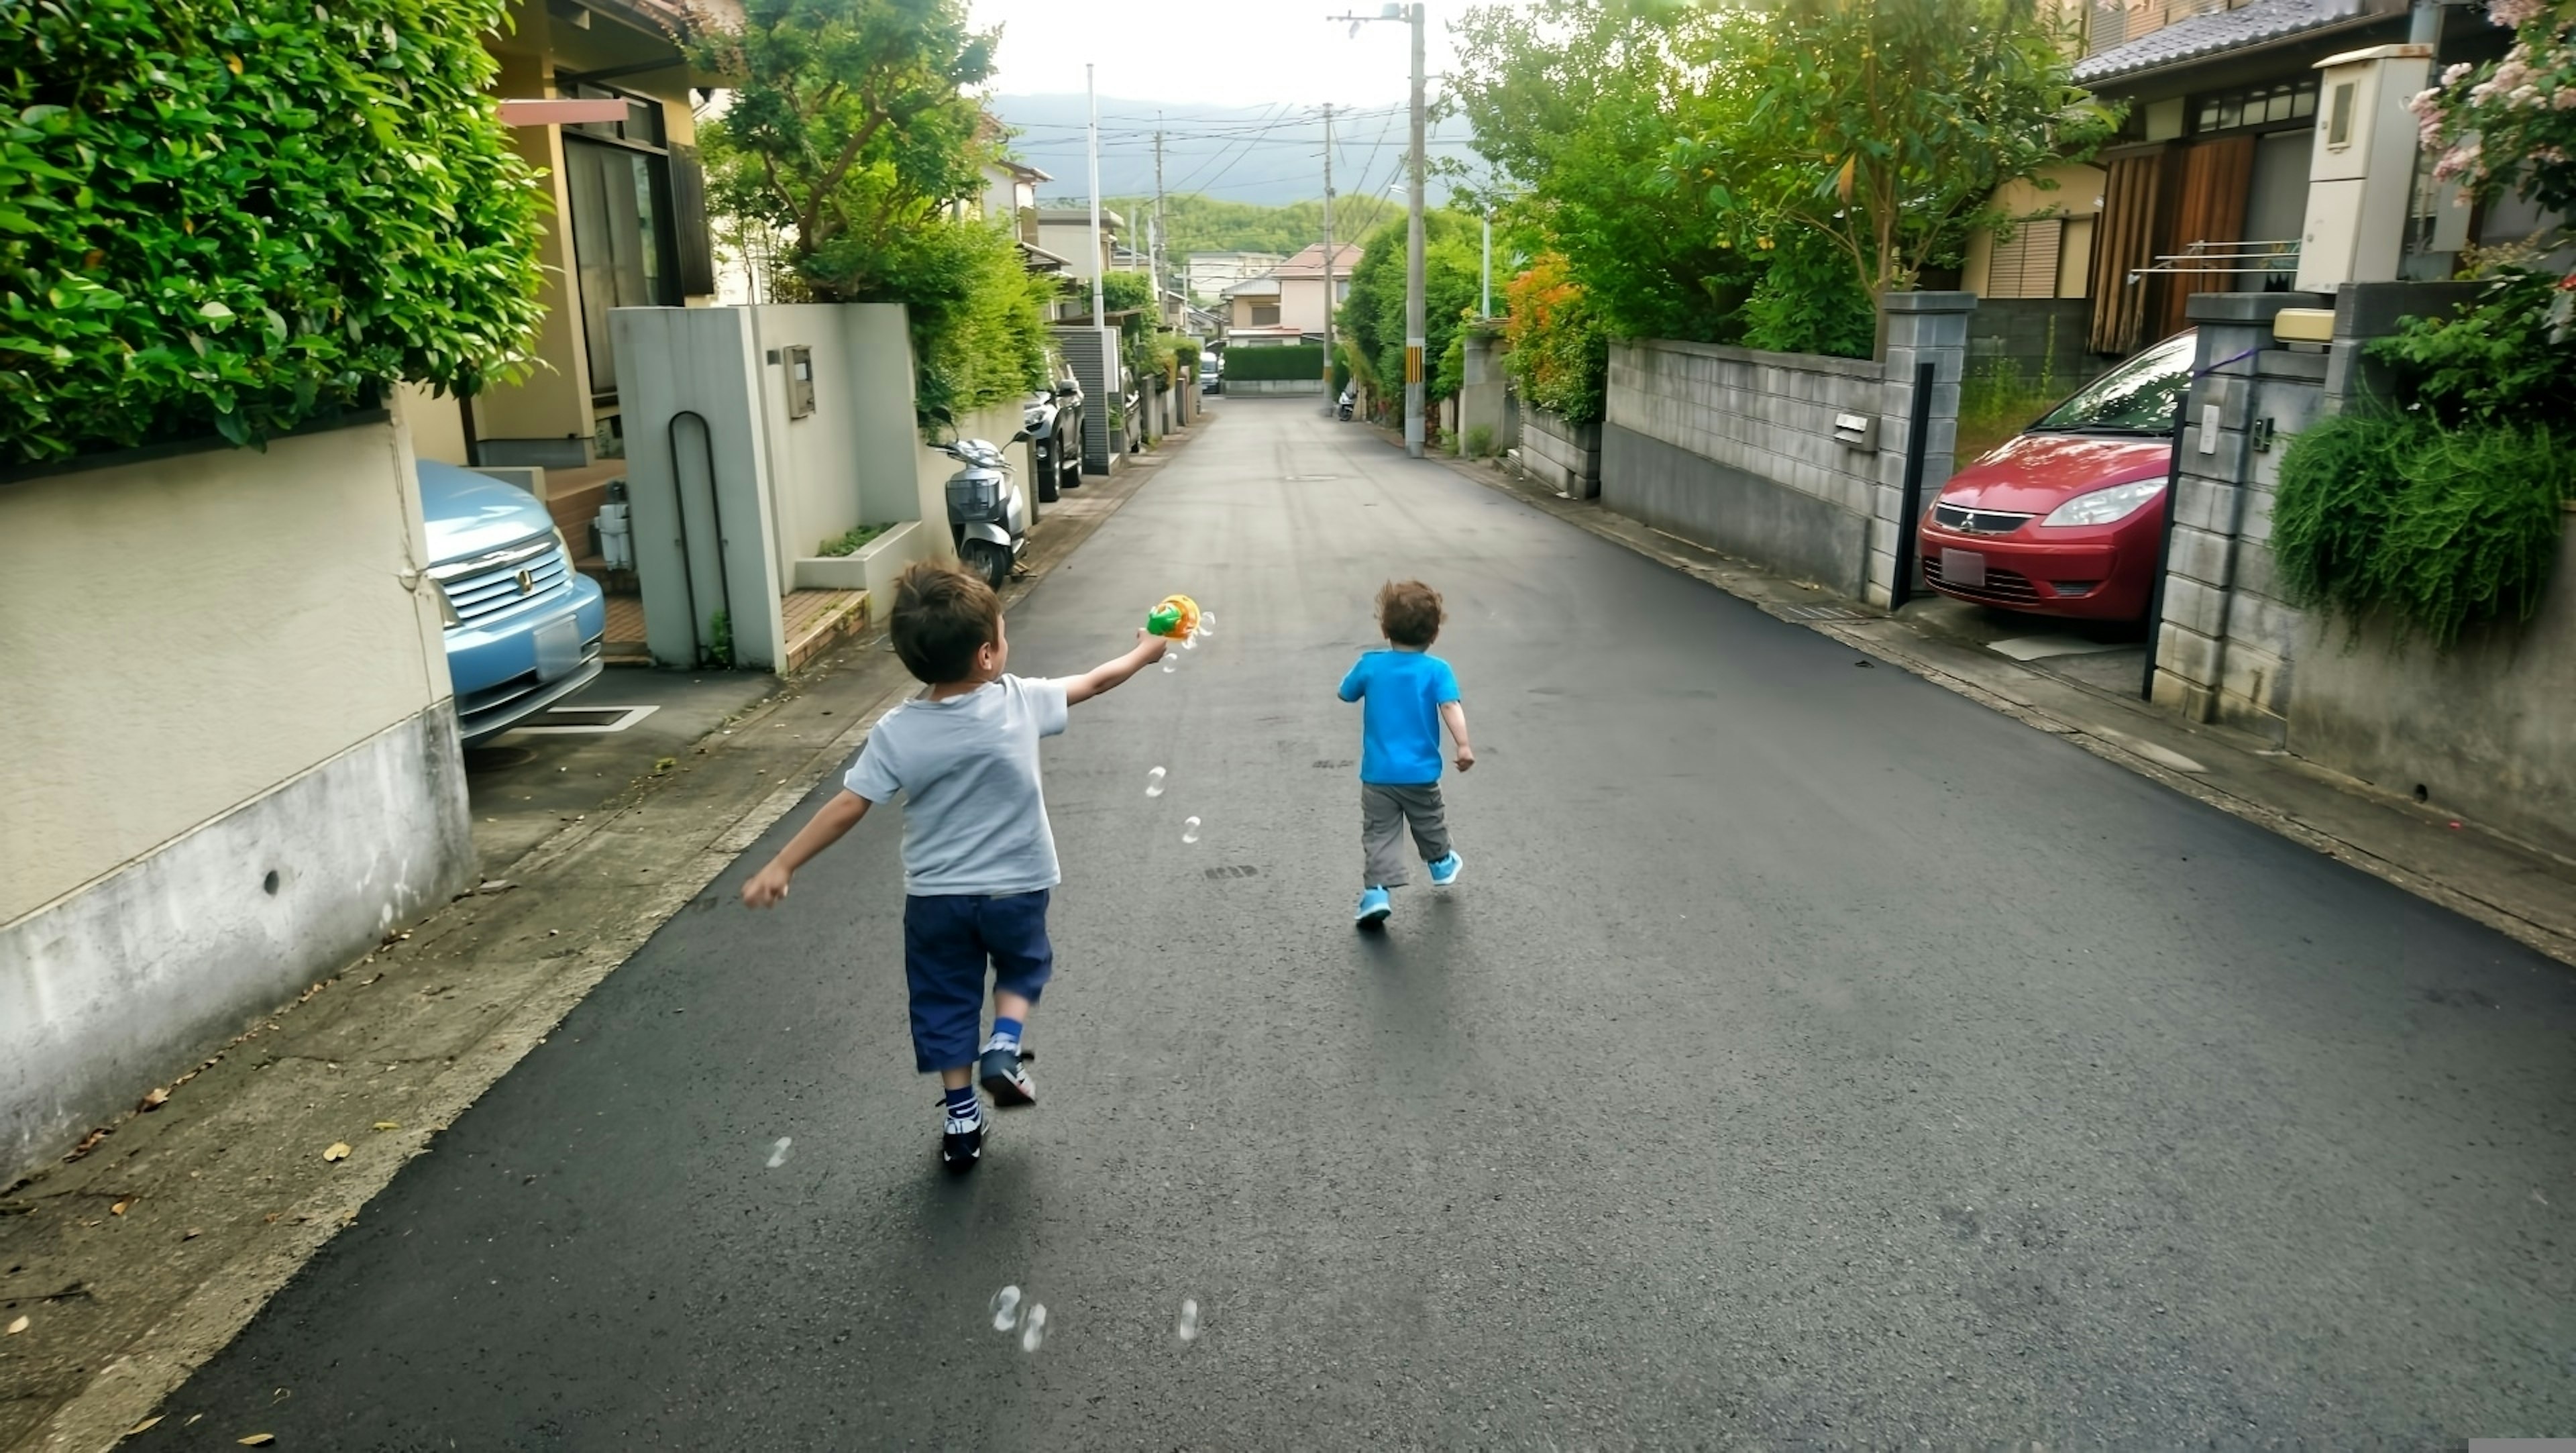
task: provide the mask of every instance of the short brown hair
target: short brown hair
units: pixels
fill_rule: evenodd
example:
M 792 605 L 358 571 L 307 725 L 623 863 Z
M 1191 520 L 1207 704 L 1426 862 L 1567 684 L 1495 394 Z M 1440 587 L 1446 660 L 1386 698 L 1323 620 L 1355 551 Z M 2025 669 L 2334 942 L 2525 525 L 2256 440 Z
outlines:
M 904 665 L 921 681 L 934 685 L 962 681 L 972 675 L 978 650 L 999 640 L 1000 601 L 983 578 L 950 560 L 930 559 L 912 563 L 897 577 L 889 620 L 891 640 Z
M 1445 617 L 1440 593 L 1418 579 L 1386 583 L 1376 597 L 1381 631 L 1390 642 L 1400 646 L 1427 647 L 1435 641 Z

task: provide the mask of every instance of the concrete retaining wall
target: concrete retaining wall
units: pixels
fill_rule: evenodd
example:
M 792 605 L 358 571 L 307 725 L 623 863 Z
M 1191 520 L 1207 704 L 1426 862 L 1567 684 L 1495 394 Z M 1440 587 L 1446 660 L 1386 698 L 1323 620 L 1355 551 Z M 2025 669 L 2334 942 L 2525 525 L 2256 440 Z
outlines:
M 1321 377 L 1279 380 L 1226 378 L 1223 386 L 1228 393 L 1246 396 L 1281 395 L 1320 395 L 1326 391 Z
M 407 438 L 390 421 L 274 441 L 265 452 L 216 448 L 0 483 L 0 753 L 16 767 L 0 775 L 0 1142 L 0 1180 L 69 1144 L 283 1000 L 471 883 L 475 867 L 438 608 L 425 589 L 422 513 Z
M 1532 478 L 1569 498 L 1590 499 L 1601 493 L 1604 426 L 1599 423 L 1577 426 L 1567 424 L 1560 415 L 1534 408 L 1527 412 L 1520 445 L 1523 468 Z
M 1847 360 L 1670 341 L 1615 344 L 1611 353 L 1607 420 L 1603 429 L 1601 497 L 1605 505 L 1676 535 L 1809 579 L 1848 597 L 1884 604 L 1891 598 L 1917 364 L 1934 366 L 1921 497 L 1928 502 L 1950 474 L 1972 296 L 1954 292 L 1890 295 L 1886 361 Z M 1858 438 L 1837 438 L 1837 420 L 1859 421 Z M 1534 422 L 1523 427 L 1525 457 L 1538 430 Z

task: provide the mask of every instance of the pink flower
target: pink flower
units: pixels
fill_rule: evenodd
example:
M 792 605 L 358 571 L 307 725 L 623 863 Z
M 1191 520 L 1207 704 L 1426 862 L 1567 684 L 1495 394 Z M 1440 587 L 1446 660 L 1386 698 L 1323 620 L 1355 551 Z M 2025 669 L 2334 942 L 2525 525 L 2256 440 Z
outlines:
M 2553 109 L 2562 110 L 2576 109 L 2576 85 L 2559 89 L 2552 98 Z
M 2467 62 L 2456 62 L 2445 69 L 2440 79 L 2440 86 L 2446 88 L 2457 84 L 2473 72 L 2474 66 Z M 2423 94 L 2431 95 L 2432 90 Z
M 2516 29 L 2549 13 L 2551 6 L 2548 0 L 2489 0 L 2488 13 L 2491 20 L 2501 26 Z

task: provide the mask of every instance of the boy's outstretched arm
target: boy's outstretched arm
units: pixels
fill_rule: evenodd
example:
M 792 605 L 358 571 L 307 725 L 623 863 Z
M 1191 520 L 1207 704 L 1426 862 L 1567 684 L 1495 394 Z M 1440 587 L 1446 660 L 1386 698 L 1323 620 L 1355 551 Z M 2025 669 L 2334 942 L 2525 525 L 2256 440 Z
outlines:
M 1064 682 L 1067 705 L 1078 704 L 1113 689 L 1147 666 L 1161 659 L 1169 648 L 1169 641 L 1139 629 L 1137 646 L 1128 652 L 1081 675 L 1067 678 Z
M 744 884 L 740 894 L 746 907 L 757 909 L 773 906 L 787 896 L 794 871 L 843 836 L 862 819 L 871 806 L 869 801 L 846 789 L 822 806 L 790 842 L 770 862 Z
M 1475 755 L 1470 744 L 1463 705 L 1460 701 L 1452 700 L 1439 704 L 1439 714 L 1456 746 L 1455 765 L 1462 773 L 1472 769 L 1475 762 Z

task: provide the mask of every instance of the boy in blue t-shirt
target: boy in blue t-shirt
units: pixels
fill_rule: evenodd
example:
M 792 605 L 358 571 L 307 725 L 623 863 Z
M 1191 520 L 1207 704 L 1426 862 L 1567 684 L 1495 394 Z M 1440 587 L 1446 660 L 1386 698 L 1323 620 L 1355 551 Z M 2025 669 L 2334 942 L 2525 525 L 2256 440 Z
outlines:
M 1390 889 L 1407 884 L 1410 874 L 1399 843 L 1408 824 L 1435 887 L 1455 883 L 1463 863 L 1449 842 L 1439 784 L 1442 770 L 1439 730 L 1444 723 L 1456 747 L 1455 762 L 1462 774 L 1475 765 L 1456 676 L 1446 661 L 1426 653 L 1443 623 L 1442 597 L 1424 582 L 1410 580 L 1385 584 L 1377 598 L 1381 631 L 1392 648 L 1364 653 L 1340 685 L 1340 700 L 1364 703 L 1364 742 L 1360 771 L 1363 815 L 1364 885 L 1354 918 L 1361 928 L 1378 928 L 1391 913 Z

